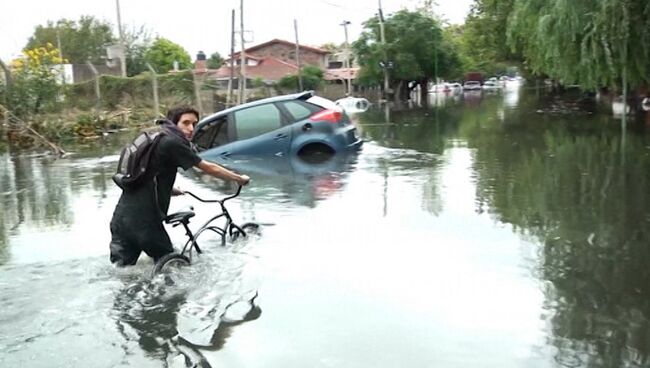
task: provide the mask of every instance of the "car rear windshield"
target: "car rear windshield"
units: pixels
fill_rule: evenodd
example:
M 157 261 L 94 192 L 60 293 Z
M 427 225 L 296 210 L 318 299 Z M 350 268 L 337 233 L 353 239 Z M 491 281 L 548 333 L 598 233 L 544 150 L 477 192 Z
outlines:
M 307 102 L 320 107 L 324 109 L 339 109 L 341 108 L 332 101 L 318 96 L 313 96 L 306 100 L 306 102 Z

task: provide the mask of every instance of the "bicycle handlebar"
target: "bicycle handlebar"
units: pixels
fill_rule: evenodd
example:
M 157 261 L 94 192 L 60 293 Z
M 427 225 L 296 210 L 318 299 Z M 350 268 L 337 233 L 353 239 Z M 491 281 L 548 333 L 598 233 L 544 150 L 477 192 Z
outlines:
M 235 194 L 226 197 L 222 199 L 212 199 L 210 200 L 201 198 L 191 192 L 187 191 L 183 193 L 188 194 L 198 200 L 205 203 L 217 203 L 217 202 L 222 204 L 227 200 L 237 197 L 240 193 L 242 188 L 242 185 L 238 185 L 238 188 Z

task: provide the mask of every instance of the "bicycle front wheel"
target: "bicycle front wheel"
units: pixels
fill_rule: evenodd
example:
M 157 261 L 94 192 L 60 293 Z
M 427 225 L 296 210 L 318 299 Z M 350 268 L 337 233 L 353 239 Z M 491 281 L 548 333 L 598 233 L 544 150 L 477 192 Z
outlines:
M 245 238 L 252 236 L 261 236 L 261 229 L 259 224 L 249 222 L 239 226 L 233 228 L 231 235 L 232 241 L 236 241 L 240 236 Z
M 154 266 L 152 274 L 154 276 L 158 274 L 172 272 L 177 271 L 181 269 L 190 265 L 190 259 L 184 255 L 177 253 L 169 253 L 159 259 Z

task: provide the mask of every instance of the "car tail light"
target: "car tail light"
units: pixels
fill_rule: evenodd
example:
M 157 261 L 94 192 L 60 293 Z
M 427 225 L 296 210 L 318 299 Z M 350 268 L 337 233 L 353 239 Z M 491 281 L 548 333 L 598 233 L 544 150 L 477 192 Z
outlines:
M 313 114 L 310 118 L 311 121 L 325 121 L 333 123 L 339 123 L 342 119 L 342 113 L 340 110 L 332 109 L 326 109 L 324 110 Z

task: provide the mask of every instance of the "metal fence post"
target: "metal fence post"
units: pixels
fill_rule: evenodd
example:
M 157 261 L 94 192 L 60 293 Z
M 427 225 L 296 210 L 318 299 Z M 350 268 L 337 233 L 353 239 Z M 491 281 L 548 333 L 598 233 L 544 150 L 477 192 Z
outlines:
M 155 69 L 148 63 L 146 63 L 147 68 L 151 71 L 152 75 L 152 80 L 154 104 L 155 113 L 156 119 L 160 118 L 159 100 L 158 89 L 157 75 Z
M 196 103 L 196 107 L 201 117 L 202 115 L 203 117 L 203 111 L 201 97 L 200 91 L 201 89 L 201 83 L 198 79 L 198 74 L 196 70 L 193 73 L 193 78 L 194 88 Z
M 95 85 L 96 103 L 95 109 L 96 111 L 96 118 L 99 118 L 99 114 L 101 105 L 101 95 L 99 78 L 99 74 L 97 70 L 93 64 L 89 61 L 86 62 L 87 66 L 88 65 L 92 72 L 94 76 Z

